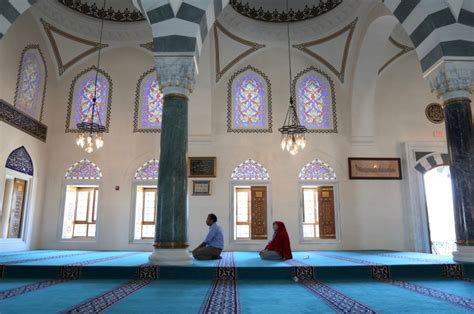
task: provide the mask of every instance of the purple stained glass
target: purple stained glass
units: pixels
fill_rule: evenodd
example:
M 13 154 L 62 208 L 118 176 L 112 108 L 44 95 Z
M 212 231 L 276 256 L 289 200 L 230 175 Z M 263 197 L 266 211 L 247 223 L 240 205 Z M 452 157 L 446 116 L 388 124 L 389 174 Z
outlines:
M 98 166 L 86 159 L 80 160 L 82 161 L 77 162 L 70 167 L 66 173 L 65 178 L 75 180 L 94 179 L 99 180 L 97 179 L 102 179 L 102 175 L 101 171 Z
M 158 180 L 159 170 L 159 161 L 156 159 L 152 159 L 144 164 L 136 171 L 135 176 L 135 180 Z
M 266 110 L 265 89 L 265 83 L 256 75 L 252 72 L 247 72 L 235 80 L 234 85 L 234 102 L 233 123 L 235 128 L 242 128 L 265 127 Z
M 143 109 L 141 115 L 141 126 L 148 128 L 161 128 L 162 119 L 163 101 L 163 96 L 159 88 L 158 81 L 156 77 L 156 72 L 152 72 L 144 81 L 142 91 L 142 99 Z
M 330 166 L 323 162 L 319 160 L 313 160 L 305 165 L 300 172 L 299 177 L 300 180 L 336 180 L 336 175 L 334 170 Z
M 232 174 L 232 180 L 242 180 L 261 181 L 270 179 L 268 172 L 261 164 L 253 160 L 250 159 L 245 161 L 235 168 Z
M 93 105 L 92 99 L 94 98 L 96 71 L 92 70 L 82 76 L 79 81 L 76 91 L 74 120 L 76 125 L 81 122 L 93 122 L 104 126 L 106 122 L 106 115 L 108 103 L 108 84 L 103 75 L 99 74 L 97 78 L 96 103 L 93 115 Z M 94 120 L 92 121 L 92 116 L 94 116 Z
M 301 123 L 308 128 L 313 129 L 330 127 L 330 107 L 328 86 L 322 79 L 313 74 L 309 74 L 298 82 L 297 90 L 298 106 L 298 113 Z
M 29 49 L 24 53 L 21 61 L 20 72 L 16 101 L 15 106 L 20 110 L 38 120 L 40 119 L 42 100 L 42 87 L 44 79 L 44 71 L 40 54 L 38 49 Z

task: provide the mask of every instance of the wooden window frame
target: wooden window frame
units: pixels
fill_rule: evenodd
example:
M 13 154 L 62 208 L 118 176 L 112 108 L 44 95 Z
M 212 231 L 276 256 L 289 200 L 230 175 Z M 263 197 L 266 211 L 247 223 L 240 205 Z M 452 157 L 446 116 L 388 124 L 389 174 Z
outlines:
M 146 187 L 142 187 L 143 198 L 142 201 L 142 213 L 141 226 L 140 239 L 138 240 L 147 240 L 155 238 L 153 237 L 144 237 L 143 234 L 143 226 L 148 225 L 156 225 L 156 215 L 157 209 L 158 193 L 158 189 L 156 188 Z M 154 209 L 153 220 L 152 222 L 144 220 L 145 214 L 145 199 L 147 190 L 149 192 L 153 191 L 155 194 Z
M 76 197 L 74 211 L 74 215 L 72 235 L 72 239 L 95 239 L 95 233 L 93 237 L 89 235 L 89 226 L 92 225 L 96 226 L 96 221 L 95 216 L 97 211 L 96 208 L 98 204 L 97 199 L 98 201 L 98 197 L 99 187 L 86 187 L 76 186 Z M 82 191 L 88 191 L 87 200 L 87 205 L 86 220 L 77 220 L 77 216 L 78 194 Z M 75 236 L 75 231 L 76 225 L 86 225 L 86 236 Z M 92 200 L 92 211 L 90 208 L 90 202 L 91 192 L 93 192 L 92 195 L 93 199 Z M 88 221 L 91 217 L 90 222 Z
M 313 186 L 315 187 L 303 187 L 302 191 L 303 193 L 303 220 L 302 224 L 303 228 L 304 229 L 304 226 L 308 225 L 312 225 L 314 234 L 316 236 L 312 237 L 305 237 L 304 234 L 304 230 L 303 231 L 303 237 L 304 239 L 313 240 L 318 240 L 320 239 L 319 234 L 317 237 L 317 226 L 319 226 L 318 195 L 318 186 Z M 314 195 L 314 212 L 315 222 L 313 223 L 305 223 L 304 220 L 306 210 L 305 207 L 304 194 L 305 190 L 312 190 Z
M 250 240 L 251 238 L 251 187 L 235 187 L 234 190 L 235 204 L 234 208 L 235 222 L 235 239 L 238 240 Z M 248 217 L 247 222 L 239 222 L 237 216 L 238 218 L 238 194 L 239 190 L 245 190 L 248 196 L 247 217 Z M 249 237 L 244 238 L 242 237 L 238 237 L 237 234 L 237 226 L 240 226 L 238 225 L 243 226 L 241 225 L 248 226 L 249 230 Z

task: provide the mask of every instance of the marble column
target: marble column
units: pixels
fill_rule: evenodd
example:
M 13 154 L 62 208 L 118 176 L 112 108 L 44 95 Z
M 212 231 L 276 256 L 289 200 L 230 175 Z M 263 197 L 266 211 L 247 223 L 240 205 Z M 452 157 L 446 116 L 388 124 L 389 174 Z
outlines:
M 194 57 L 182 57 L 156 56 L 155 61 L 158 75 L 158 79 L 164 98 L 160 150 L 160 169 L 158 185 L 158 198 L 154 250 L 149 259 L 150 263 L 157 265 L 190 265 L 193 259 L 188 251 L 187 227 L 188 219 L 187 175 L 186 170 L 188 134 L 188 97 L 192 90 L 195 82 L 196 70 Z
M 450 169 L 451 175 L 457 249 L 453 253 L 454 260 L 461 262 L 474 262 L 474 130 L 472 116 L 470 94 L 474 85 L 474 62 L 460 61 L 448 61 L 443 63 L 429 75 L 432 90 L 437 92 L 443 99 L 444 105 L 445 122 L 447 143 L 450 162 Z

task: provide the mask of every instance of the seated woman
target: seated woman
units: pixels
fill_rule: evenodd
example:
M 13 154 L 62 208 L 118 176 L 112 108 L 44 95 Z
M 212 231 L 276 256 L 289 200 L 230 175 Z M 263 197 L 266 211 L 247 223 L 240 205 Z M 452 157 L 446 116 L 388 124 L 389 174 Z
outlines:
M 292 259 L 292 255 L 290 245 L 289 237 L 285 226 L 283 222 L 279 221 L 275 221 L 273 224 L 274 234 L 272 239 L 265 248 L 265 249 L 260 252 L 260 258 L 268 260 L 281 260 Z

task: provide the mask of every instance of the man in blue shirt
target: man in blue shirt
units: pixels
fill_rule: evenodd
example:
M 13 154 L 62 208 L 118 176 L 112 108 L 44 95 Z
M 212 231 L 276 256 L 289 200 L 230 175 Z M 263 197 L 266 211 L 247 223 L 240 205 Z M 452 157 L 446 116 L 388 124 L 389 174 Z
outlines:
M 217 219 L 216 215 L 211 213 L 207 216 L 206 223 L 209 227 L 209 231 L 208 234 L 203 242 L 195 249 L 192 252 L 194 258 L 200 260 L 221 259 L 220 255 L 224 247 L 224 238 L 222 228 L 216 223 Z

